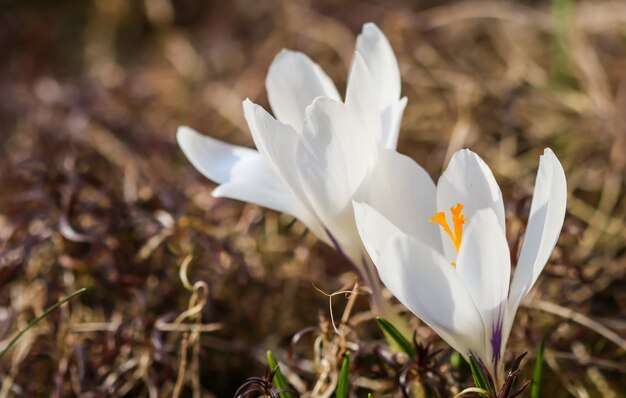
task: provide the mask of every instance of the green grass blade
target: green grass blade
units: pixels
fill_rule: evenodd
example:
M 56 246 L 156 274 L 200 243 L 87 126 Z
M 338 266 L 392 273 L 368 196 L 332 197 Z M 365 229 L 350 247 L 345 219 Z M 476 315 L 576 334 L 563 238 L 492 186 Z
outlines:
M 347 398 L 349 389 L 349 379 L 348 381 L 350 363 L 349 356 L 349 352 L 345 352 L 344 356 L 336 392 L 336 398 Z
M 381 317 L 376 317 L 376 320 L 379 326 L 383 331 L 393 342 L 401 351 L 412 357 L 416 355 L 414 346 L 405 338 L 399 330 L 388 321 Z
M 538 353 L 535 364 L 533 375 L 533 379 L 531 387 L 531 398 L 540 398 L 540 388 L 543 369 L 544 356 L 545 344 L 547 338 L 547 334 L 544 334 L 541 341 Z
M 475 386 L 489 392 L 493 395 L 493 393 L 484 375 L 480 366 L 473 356 L 469 354 L 469 362 Z
M 16 336 L 7 344 L 5 348 L 0 351 L 0 358 L 2 358 L 10 348 L 12 348 L 17 342 L 24 334 L 38 323 L 45 318 L 53 311 L 65 303 L 69 301 L 75 297 L 85 292 L 86 290 L 85 288 L 81 288 L 68 296 L 59 301 L 44 311 L 40 316 L 36 318 L 32 321 L 24 328 L 18 332 Z
M 274 385 L 279 389 L 284 389 L 289 388 L 288 384 L 285 377 L 281 372 L 277 361 L 273 355 L 271 351 L 268 350 L 266 354 L 267 356 L 268 364 L 271 370 L 272 371 L 276 370 L 273 380 Z M 284 398 L 293 398 L 293 395 L 287 391 L 279 392 L 279 397 Z
M 570 86 L 574 83 L 575 79 L 572 69 L 571 52 L 569 41 L 569 31 L 571 30 L 574 0 L 551 0 L 551 11 L 555 24 L 552 31 L 551 44 L 551 78 L 558 84 Z

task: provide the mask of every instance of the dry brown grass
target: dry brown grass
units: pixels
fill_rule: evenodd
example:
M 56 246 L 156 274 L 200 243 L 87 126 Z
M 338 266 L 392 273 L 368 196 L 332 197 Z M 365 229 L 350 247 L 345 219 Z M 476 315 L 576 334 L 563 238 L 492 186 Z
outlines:
M 626 194 L 626 3 L 620 0 L 575 3 L 559 0 L 553 5 L 532 1 L 411 2 L 407 1 L 243 1 L 95 0 L 91 1 L 10 1 L 0 3 L 0 331 L 7 339 L 56 300 L 83 286 L 89 291 L 36 326 L 0 363 L 0 396 L 172 396 L 230 396 L 247 377 L 263 375 L 265 349 L 272 349 L 279 360 L 286 360 L 290 338 L 305 327 L 316 327 L 314 333 L 336 357 L 344 346 L 360 348 L 353 370 L 354 385 L 376 390 L 375 396 L 390 396 L 397 370 L 374 353 L 383 341 L 360 296 L 351 312 L 348 338 L 338 342 L 328 322 L 328 300 L 313 285 L 327 292 L 351 288 L 355 278 L 345 262 L 289 218 L 254 206 L 210 197 L 211 184 L 191 167 L 175 144 L 174 133 L 181 122 L 232 143 L 252 145 L 240 108 L 245 96 L 267 106 L 263 82 L 271 58 L 283 47 L 306 51 L 343 87 L 356 33 L 364 21 L 374 20 L 388 36 L 400 60 L 404 94 L 409 97 L 399 147 L 436 176 L 454 150 L 470 146 L 491 165 L 503 189 L 512 243 L 523 229 L 539 154 L 549 145 L 564 163 L 570 193 L 565 227 L 555 253 L 517 319 L 509 347 L 510 355 L 528 351 L 531 363 L 543 332 L 548 331 L 543 396 L 618 397 L 626 393 Z M 303 335 L 287 373 L 297 389 L 313 389 L 317 375 L 309 337 Z M 447 349 L 440 355 L 448 393 L 471 385 L 466 371 L 450 372 Z M 422 325 L 418 326 L 419 340 L 446 347 Z M 337 318 L 347 300 L 337 295 L 333 302 Z M 182 274 L 180 266 L 189 253 L 194 258 Z

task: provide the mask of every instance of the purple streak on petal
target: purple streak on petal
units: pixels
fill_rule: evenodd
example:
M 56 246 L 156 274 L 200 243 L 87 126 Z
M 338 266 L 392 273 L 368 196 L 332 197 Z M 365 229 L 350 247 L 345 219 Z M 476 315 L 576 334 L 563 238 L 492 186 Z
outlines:
M 492 327 L 492 333 L 490 341 L 492 346 L 492 362 L 494 366 L 494 370 L 498 368 L 498 364 L 501 358 L 501 354 L 503 335 L 502 336 L 503 330 L 502 310 L 499 310 L 498 317 L 495 323 Z
M 361 273 L 363 273 L 354 261 L 348 256 L 346 254 L 335 237 L 331 233 L 325 226 L 324 229 L 332 244 L 335 249 L 340 255 L 342 257 L 356 270 Z M 365 257 L 362 255 L 361 259 L 364 271 L 367 272 L 368 266 Z M 360 275 L 367 279 L 372 277 L 369 275 Z
M 354 267 L 358 269 L 353 262 L 345 253 L 337 240 L 325 226 L 324 229 L 332 244 L 337 252 L 344 258 Z
M 325 226 L 324 229 L 327 235 L 331 241 L 332 245 L 342 258 L 343 257 L 357 272 L 361 272 L 358 266 L 357 265 L 344 251 L 337 240 Z M 369 276 L 367 275 L 361 275 L 362 277 L 366 278 Z M 365 266 L 365 271 L 367 268 L 367 266 Z M 364 260 L 364 258 L 361 259 Z

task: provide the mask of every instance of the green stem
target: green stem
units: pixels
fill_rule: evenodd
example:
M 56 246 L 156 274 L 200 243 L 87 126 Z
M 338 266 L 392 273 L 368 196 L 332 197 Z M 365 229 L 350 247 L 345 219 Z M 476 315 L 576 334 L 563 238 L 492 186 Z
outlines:
M 17 333 L 13 338 L 6 346 L 5 348 L 0 351 L 0 359 L 4 356 L 8 350 L 12 348 L 22 336 L 39 322 L 45 318 L 53 311 L 65 303 L 69 301 L 75 297 L 85 292 L 86 290 L 85 288 L 81 288 L 53 305 L 45 310 L 40 316 L 36 318 L 32 321 L 24 328 Z

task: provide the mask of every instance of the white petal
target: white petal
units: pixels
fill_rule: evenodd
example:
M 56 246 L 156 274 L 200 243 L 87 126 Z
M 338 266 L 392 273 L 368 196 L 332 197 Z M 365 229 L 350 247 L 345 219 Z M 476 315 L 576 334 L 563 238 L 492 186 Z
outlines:
M 375 83 L 375 96 L 378 100 L 380 112 L 399 101 L 401 87 L 400 74 L 397 61 L 392 49 L 386 37 L 374 23 L 366 23 L 363 27 L 362 33 L 358 36 L 356 44 L 356 51 L 362 55 Z
M 182 150 L 194 167 L 210 180 L 220 184 L 226 182 L 230 179 L 232 170 L 234 165 L 249 157 L 260 157 L 257 151 L 249 148 L 228 144 L 208 136 L 203 135 L 186 126 L 180 126 L 177 131 L 177 141 Z
M 347 87 L 345 105 L 352 111 L 355 116 L 361 120 L 366 130 L 367 135 L 361 139 L 369 139 L 378 147 L 381 142 L 381 120 L 377 100 L 375 96 L 373 80 L 367 67 L 361 55 L 357 51 L 353 59 Z
M 376 263 L 379 255 L 386 244 L 393 236 L 402 234 L 399 228 L 382 215 L 375 209 L 366 203 L 356 202 L 353 203 L 357 228 L 364 246 L 373 262 Z
M 247 99 L 243 102 L 244 115 L 250 129 L 255 144 L 260 153 L 274 169 L 292 189 L 298 197 L 304 199 L 305 197 L 302 193 L 301 185 L 295 167 L 294 151 L 299 137 L 293 128 L 276 120 L 260 106 Z
M 481 315 L 485 330 L 485 340 L 486 353 L 476 353 L 488 367 L 493 375 L 499 364 L 503 350 L 503 326 L 506 314 L 507 295 L 509 290 L 510 270 L 510 254 L 508 245 L 505 235 L 501 229 L 496 216 L 491 209 L 483 209 L 475 213 L 464 234 L 456 264 L 456 270 L 458 275 Z
M 225 197 L 255 204 L 277 211 L 290 214 L 304 222 L 316 235 L 320 229 L 319 223 L 306 209 L 268 162 L 256 151 L 249 148 L 231 145 L 200 134 L 190 128 L 182 126 L 177 130 L 177 140 L 181 148 L 194 167 L 206 177 L 220 184 L 212 193 L 217 197 Z M 325 234 L 321 233 L 321 239 L 327 240 Z
M 290 199 L 289 190 L 257 151 L 248 148 L 227 144 L 207 136 L 202 135 L 192 129 L 183 126 L 177 130 L 177 140 L 181 148 L 194 167 L 206 177 L 221 184 L 213 193 L 217 196 L 226 196 L 231 198 L 253 203 L 279 211 L 293 213 L 293 204 Z
M 382 116 L 382 132 L 383 140 L 382 145 L 383 147 L 395 150 L 397 148 L 398 140 L 402 117 L 407 103 L 407 98 L 404 97 L 384 110 Z
M 566 180 L 563 168 L 558 159 L 550 149 L 545 149 L 540 159 L 528 223 L 523 243 L 511 286 L 509 301 L 513 317 L 519 304 L 534 284 L 549 258 L 558 239 L 563 224 L 566 207 L 567 193 Z
M 470 150 L 465 149 L 456 152 L 452 157 L 447 168 L 440 178 L 437 185 L 437 207 L 439 212 L 445 212 L 449 220 L 450 214 L 449 209 L 460 203 L 464 206 L 463 213 L 470 223 L 473 216 L 477 210 L 490 208 L 494 211 L 502 231 L 505 232 L 505 223 L 504 206 L 500 189 L 490 169 L 481 158 Z M 456 252 L 451 240 L 441 229 L 446 257 L 452 260 L 456 257 Z
M 287 186 L 274 172 L 263 158 L 257 154 L 257 156 L 246 157 L 232 166 L 230 173 L 230 178 L 225 182 L 218 186 L 212 193 L 214 197 L 225 197 L 259 205 L 273 210 L 290 214 L 297 218 L 301 218 L 300 206 L 298 201 Z
M 304 190 L 312 205 L 322 222 L 342 245 L 360 245 L 360 241 L 355 227 L 352 200 L 375 160 L 376 147 L 368 140 L 362 138 L 363 126 L 349 111 L 345 104 L 319 96 L 307 110 L 302 136 L 296 148 L 296 160 Z
M 395 235 L 388 243 L 379 255 L 376 265 L 382 281 L 400 302 L 431 327 L 449 344 L 467 358 L 469 352 L 484 352 L 485 339 L 482 321 L 479 313 L 453 268 L 442 255 L 423 243 L 406 235 Z
M 380 149 L 376 163 L 368 178 L 367 190 L 363 190 L 367 195 L 367 202 L 398 228 L 408 235 L 414 237 L 432 247 L 442 253 L 442 245 L 438 227 L 428 221 L 436 213 L 436 194 L 435 185 L 428 173 L 411 158 L 388 149 Z
M 306 108 L 317 97 L 322 96 L 331 98 L 340 101 L 340 96 L 333 82 L 318 65 L 303 53 L 286 50 L 282 50 L 275 58 L 269 69 L 266 81 L 266 87 L 270 104 L 274 114 L 281 122 L 291 125 L 297 132 L 301 132 Z
M 296 199 L 302 209 L 298 209 L 298 216 L 312 231 L 319 238 L 327 242 L 328 237 L 316 216 L 302 188 L 295 161 L 295 149 L 299 136 L 291 126 L 283 124 L 275 119 L 260 106 L 247 99 L 243 102 L 244 115 L 248 124 L 256 146 L 260 153 L 278 176 L 282 179 Z

